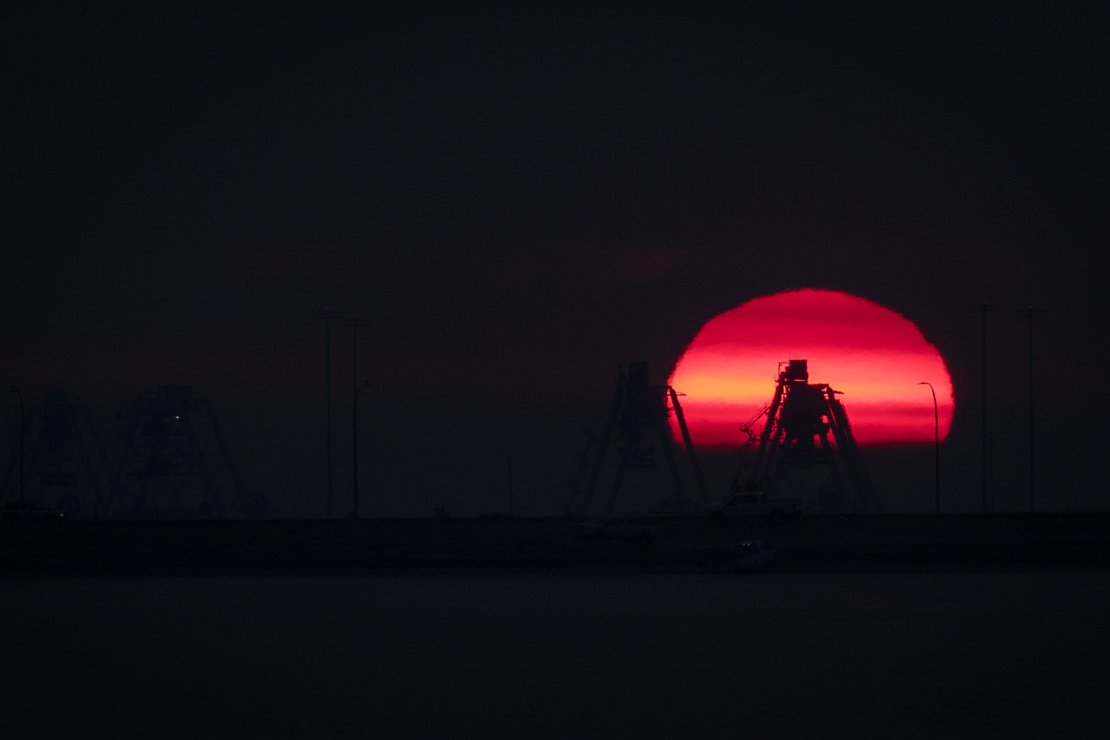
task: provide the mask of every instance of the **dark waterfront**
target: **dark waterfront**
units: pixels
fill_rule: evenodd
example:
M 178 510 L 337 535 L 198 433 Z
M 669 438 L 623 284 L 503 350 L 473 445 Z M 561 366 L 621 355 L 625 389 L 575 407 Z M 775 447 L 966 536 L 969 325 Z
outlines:
M 718 549 L 746 540 L 763 540 L 777 551 L 774 567 L 777 572 L 948 572 L 1110 570 L 1110 515 L 1081 514 L 803 516 L 778 522 L 766 517 L 739 517 L 715 521 L 709 517 L 633 517 L 626 528 L 594 528 L 584 519 L 501 517 L 349 520 L 65 521 L 0 525 L 0 575 L 289 575 L 312 573 L 517 575 L 528 574 L 691 574 L 713 569 Z
M 5 737 L 627 737 L 1103 737 L 1110 724 L 1110 646 L 1103 636 L 1110 610 L 1110 573 L 1040 573 L 940 574 L 763 574 L 751 576 L 511 576 L 7 579 L 0 582 L 3 646 L 0 650 L 5 704 L 0 730 Z

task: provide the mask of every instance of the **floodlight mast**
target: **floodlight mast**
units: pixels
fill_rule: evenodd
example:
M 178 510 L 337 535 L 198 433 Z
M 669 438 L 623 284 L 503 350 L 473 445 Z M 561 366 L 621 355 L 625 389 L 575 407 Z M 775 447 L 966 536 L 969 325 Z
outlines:
M 987 336 L 986 332 L 987 322 L 987 315 L 998 311 L 998 306 L 982 299 L 979 303 L 968 306 L 971 312 L 980 314 L 981 320 L 981 368 L 982 372 L 981 385 L 982 484 L 982 505 L 984 513 L 992 511 L 991 481 L 990 466 L 989 461 L 987 383 Z
M 359 470 L 358 416 L 357 412 L 359 396 L 362 389 L 371 385 L 367 379 L 355 387 L 352 409 L 352 489 L 353 505 L 349 518 L 358 519 L 360 515 L 359 506 L 360 501 L 359 478 L 358 474 Z
M 323 320 L 325 327 L 325 368 L 326 452 L 327 482 L 326 500 L 326 518 L 331 519 L 333 515 L 333 485 L 332 452 L 331 392 L 331 356 L 330 325 L 333 320 L 348 318 L 349 313 L 327 308 L 316 312 L 311 316 L 315 320 Z
M 9 388 L 9 392 L 16 394 L 19 402 L 20 415 L 19 438 L 19 503 L 21 514 L 25 505 L 25 465 L 24 460 L 25 452 L 24 448 L 26 416 L 24 400 L 21 390 L 17 386 L 13 385 Z
M 1020 311 L 1020 315 L 1027 319 L 1028 325 L 1028 382 L 1029 450 L 1028 459 L 1029 463 L 1028 482 L 1029 512 L 1033 513 L 1035 509 L 1035 425 L 1034 380 L 1034 334 L 1033 327 L 1035 319 L 1043 317 L 1047 314 L 1046 310 L 1029 306 Z
M 357 409 L 359 394 L 362 388 L 369 385 L 369 381 L 365 379 L 359 384 L 358 377 L 358 328 L 371 325 L 369 321 L 352 314 L 343 324 L 352 330 L 352 375 L 354 386 L 352 402 L 352 442 L 353 446 L 352 481 L 353 508 L 350 516 L 357 519 L 359 515 L 358 460 L 358 434 Z

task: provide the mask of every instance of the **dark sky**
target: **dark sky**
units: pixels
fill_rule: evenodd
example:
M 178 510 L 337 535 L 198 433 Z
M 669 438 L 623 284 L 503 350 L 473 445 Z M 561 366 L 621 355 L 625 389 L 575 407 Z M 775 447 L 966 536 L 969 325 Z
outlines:
M 387 514 L 427 513 L 438 504 L 464 514 L 503 508 L 505 454 L 514 455 L 520 510 L 553 514 L 566 498 L 582 427 L 605 408 L 618 363 L 643 356 L 664 375 L 703 321 L 750 298 L 790 287 L 832 287 L 879 301 L 915 321 L 951 364 L 959 403 L 944 482 L 955 508 L 971 508 L 978 498 L 978 325 L 966 306 L 986 297 L 1001 307 L 991 319 L 992 413 L 1000 506 L 1024 502 L 1026 355 L 1019 307 L 1032 303 L 1051 311 L 1038 325 L 1038 370 L 1046 503 L 1105 506 L 1106 472 L 1098 463 L 1110 402 L 1103 248 L 1106 243 L 1107 24 L 1094 3 L 1023 9 L 1000 3 L 942 11 L 933 5 L 709 10 L 614 8 L 567 10 L 445 8 L 277 11 L 267 8 L 69 7 L 63 4 L 4 12 L 6 226 L 2 373 L 33 398 L 62 387 L 89 403 L 114 437 L 114 410 L 137 393 L 165 381 L 191 384 L 219 408 L 249 484 L 269 494 L 279 515 L 319 514 L 323 506 L 323 327 L 308 317 L 325 304 L 367 317 L 359 359 L 373 385 L 364 397 L 366 511 Z M 337 490 L 349 487 L 350 333 L 335 330 Z M 930 505 L 930 451 L 902 451 L 899 465 L 921 465 L 922 481 L 881 476 L 895 509 Z

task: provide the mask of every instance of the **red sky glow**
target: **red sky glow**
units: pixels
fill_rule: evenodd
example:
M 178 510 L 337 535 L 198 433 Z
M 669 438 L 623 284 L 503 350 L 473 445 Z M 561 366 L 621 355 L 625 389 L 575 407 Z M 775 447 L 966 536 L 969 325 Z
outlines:
M 748 439 L 740 427 L 773 398 L 779 363 L 791 359 L 808 359 L 810 383 L 827 383 L 839 391 L 858 442 L 871 445 L 933 442 L 934 427 L 933 402 L 928 387 L 917 383 L 928 380 L 936 390 L 941 438 L 947 437 L 954 408 L 951 380 L 943 358 L 909 319 L 874 302 L 838 291 L 805 289 L 756 298 L 709 320 L 692 340 L 674 368 L 669 383 L 684 395 L 681 401 L 694 442 L 705 447 L 738 446 Z

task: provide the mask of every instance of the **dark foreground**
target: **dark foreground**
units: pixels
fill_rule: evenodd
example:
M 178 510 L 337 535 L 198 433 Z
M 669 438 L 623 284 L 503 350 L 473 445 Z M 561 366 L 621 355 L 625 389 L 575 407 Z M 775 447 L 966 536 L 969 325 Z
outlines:
M 403 573 L 550 573 L 555 574 L 694 573 L 726 567 L 720 550 L 743 539 L 762 539 L 778 551 L 773 568 L 780 572 L 914 572 L 1077 570 L 1110 570 L 1110 514 L 1045 514 L 1037 515 L 893 515 L 840 518 L 805 518 L 779 523 L 762 520 L 730 520 L 717 524 L 702 518 L 637 519 L 631 531 L 584 532 L 580 520 L 487 518 L 454 519 L 207 521 L 75 521 L 0 524 L 0 575 L 181 574 L 249 574 L 315 572 Z
M 564 577 L 559 575 L 176 578 L 36 578 L 0 580 L 1 738 L 390 738 L 922 738 L 1105 738 L 1110 730 L 1110 639 L 1110 572 L 1010 572 L 1006 573 L 850 573 Z

